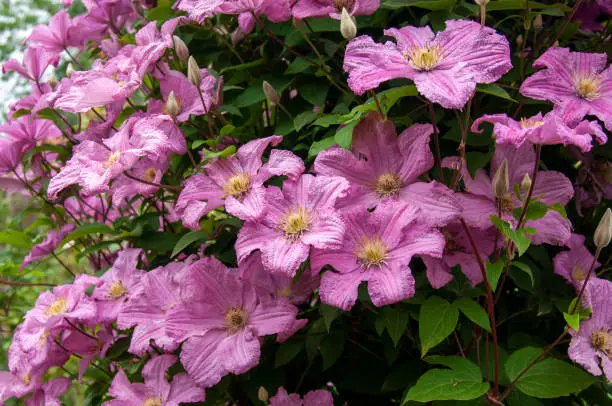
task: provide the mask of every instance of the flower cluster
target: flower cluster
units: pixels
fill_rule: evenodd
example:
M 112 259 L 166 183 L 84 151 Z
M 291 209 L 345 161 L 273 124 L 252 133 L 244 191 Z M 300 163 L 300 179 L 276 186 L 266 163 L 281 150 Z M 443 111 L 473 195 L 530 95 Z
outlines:
M 475 339 L 465 349 L 455 333 L 461 357 L 430 357 L 426 362 L 448 366 L 453 375 L 488 330 L 495 349 L 495 370 L 488 399 L 499 405 L 509 393 L 500 392 L 499 351 L 495 307 L 514 268 L 526 270 L 535 286 L 533 271 L 522 256 L 531 244 L 535 252 L 554 252 L 553 266 L 541 271 L 569 283 L 568 292 L 576 297 L 565 317 L 563 337 L 570 332 L 569 358 L 591 374 L 612 380 L 612 283 L 597 272 L 612 231 L 609 208 L 595 233 L 593 256 L 587 226 L 579 228 L 566 208 L 574 198 L 579 216 L 612 194 L 609 165 L 597 174 L 594 154 L 612 129 L 612 72 L 605 53 L 576 52 L 553 45 L 534 59 L 531 74 L 513 88 L 522 99 L 514 116 L 484 107 L 471 109 L 482 88 L 507 93 L 496 84 L 514 68 L 509 42 L 501 32 L 468 19 L 448 20 L 443 30 L 412 26 L 383 30 L 393 40 L 382 43 L 365 34 L 342 44 L 347 86 L 306 35 L 307 19 L 330 19 L 356 25 L 355 16 L 385 16 L 378 0 L 180 0 L 167 7 L 136 0 L 83 0 L 85 14 L 74 16 L 64 9 L 30 33 L 22 61 L 10 60 L 2 66 L 28 80 L 32 92 L 11 106 L 8 122 L 0 126 L 0 187 L 40 200 L 49 229 L 21 262 L 21 271 L 51 255 L 75 278 L 41 293 L 14 332 L 8 354 L 8 371 L 0 373 L 0 403 L 16 396 L 33 405 L 56 405 L 73 380 L 54 371 L 78 358 L 77 380 L 82 382 L 93 367 L 109 379 L 98 399 L 104 405 L 159 406 L 203 402 L 208 394 L 230 396 L 234 383 L 259 366 L 280 366 L 294 359 L 280 350 L 270 365 L 270 348 L 290 343 L 293 357 L 305 348 L 309 360 L 294 392 L 306 381 L 310 389 L 289 395 L 278 379 L 262 382 L 259 400 L 270 405 L 332 406 L 343 385 L 305 377 L 319 352 L 326 370 L 330 352 L 320 334 L 356 343 L 365 323 L 390 334 L 394 349 L 383 341 L 385 357 L 393 364 L 398 340 L 415 335 L 407 327 L 413 318 L 419 322 L 421 356 L 456 329 L 459 308 L 476 325 L 460 332 Z M 266 60 L 243 61 L 239 51 L 252 45 L 246 37 L 256 26 L 307 65 L 289 64 L 288 72 L 300 73 L 312 67 L 339 90 L 337 98 L 319 97 L 318 82 L 310 88 L 288 81 L 245 89 L 240 84 L 251 79 L 244 69 L 266 64 Z M 223 54 L 202 70 L 184 40 L 217 38 L 241 64 L 222 67 Z M 455 320 L 446 336 L 425 346 L 426 299 L 441 300 Z M 427 117 L 392 116 L 388 113 L 400 97 L 389 91 L 379 97 L 373 89 L 397 81 L 431 114 Z M 572 170 L 542 158 L 542 150 L 554 145 L 579 161 Z M 82 273 L 62 261 L 57 251 L 68 247 L 89 261 Z M 286 44 L 294 33 L 312 47 L 320 64 Z M 330 334 L 330 326 L 341 310 L 343 315 L 358 315 L 343 334 Z M 337 132 L 315 142 L 309 129 L 340 124 Z M 310 105 L 295 118 L 287 105 L 300 94 Z M 468 400 L 483 396 L 490 387 L 473 364 L 469 375 L 486 389 Z M 411 389 L 406 400 L 449 400 L 451 395 L 427 399 L 413 392 L 429 371 Z M 59 72 L 63 57 L 72 61 L 60 81 L 45 71 Z M 528 97 L 535 107 L 527 117 L 517 118 Z M 490 147 L 486 152 L 466 151 L 468 141 Z M 458 149 L 448 148 L 454 126 L 460 134 Z M 446 123 L 436 118 L 436 109 L 456 114 Z M 349 111 L 347 105 L 357 101 L 367 91 L 373 97 Z M 263 19 L 277 24 L 293 20 L 294 32 L 288 23 L 270 31 Z M 492 124 L 493 142 L 483 135 L 484 123 Z M 412 310 L 401 313 L 404 305 L 422 305 L 420 315 Z M 245 91 L 230 104 L 226 99 L 235 90 Z M 237 27 L 229 42 L 226 24 L 230 22 Z M 377 316 L 374 322 L 359 313 L 363 308 Z M 339 45 L 326 41 L 331 57 Z M 278 122 L 289 115 L 289 131 Z M 269 400 L 265 386 L 279 391 Z M 256 398 L 249 382 L 248 397 Z

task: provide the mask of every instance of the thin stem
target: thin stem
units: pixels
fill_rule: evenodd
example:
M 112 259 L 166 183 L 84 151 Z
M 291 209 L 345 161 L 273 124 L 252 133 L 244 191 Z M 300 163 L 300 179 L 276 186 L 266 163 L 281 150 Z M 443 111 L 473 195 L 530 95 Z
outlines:
M 209 134 L 209 139 L 213 139 L 214 138 L 214 134 L 212 126 L 212 120 L 209 112 L 206 106 L 204 98 L 201 90 L 199 86 L 197 88 L 199 96 L 205 112 Z
M 574 6 L 571 11 L 567 16 L 563 24 L 557 33 L 552 42 L 553 44 L 558 41 L 561 36 L 567 27 L 569 23 L 574 17 L 578 9 L 581 5 L 583 1 L 584 0 L 577 0 Z
M 528 208 L 529 203 L 531 199 L 535 188 L 541 156 L 541 144 L 536 144 L 535 149 L 536 158 L 535 160 L 534 167 L 531 180 L 531 184 L 526 198 L 524 203 L 517 227 L 517 229 L 522 227 L 526 219 Z
M 317 57 L 319 61 L 321 63 L 321 67 L 324 71 L 327 67 L 323 57 L 315 46 L 311 41 L 306 33 L 305 33 L 301 24 L 298 23 L 294 25 L 298 28 L 302 36 L 309 45 Z
M 431 121 L 434 131 L 434 139 L 435 155 L 438 174 L 439 180 L 443 185 L 445 182 L 444 176 L 441 164 L 441 157 L 439 141 L 439 131 L 436 122 L 435 117 L 435 113 L 433 103 L 428 101 L 430 117 Z
M 0 279 L 0 285 L 19 286 L 25 287 L 44 286 L 53 287 L 57 286 L 56 284 L 40 282 L 39 283 L 35 283 L 19 282 Z
M 70 58 L 77 66 L 80 70 L 83 70 L 85 68 L 80 63 L 72 54 L 68 49 L 67 47 L 64 47 L 65 52 L 67 53 Z
M 125 170 L 124 175 L 125 175 L 129 178 L 136 181 L 153 186 L 155 186 L 161 188 L 173 190 L 182 190 L 182 188 L 178 186 L 170 185 L 166 185 L 148 181 L 135 177 L 130 174 L 126 171 Z
M 384 121 L 388 120 L 382 109 L 381 105 L 377 96 L 374 90 L 369 90 L 370 95 L 371 95 L 374 100 L 377 109 L 379 114 Z
M 596 252 L 587 275 L 575 302 L 570 311 L 570 315 L 574 313 L 583 295 L 586 288 L 588 282 L 592 274 L 596 264 L 601 252 L 601 247 L 597 247 Z
M 76 277 L 76 275 L 52 250 L 51 254 L 73 277 Z
M 98 341 L 98 339 L 90 334 L 86 332 L 77 326 L 68 319 L 66 318 L 63 319 L 72 327 L 77 331 L 82 334 L 96 341 Z
M 500 365 L 499 358 L 499 351 L 495 313 L 494 303 L 492 290 L 487 278 L 486 271 L 486 267 L 480 255 L 470 230 L 462 217 L 460 221 L 468 237 L 471 246 L 481 271 L 487 294 L 488 312 L 490 320 L 492 337 L 494 346 L 495 371 L 494 380 L 493 395 L 497 396 L 499 389 L 499 379 L 500 373 L 499 369 Z
M 481 28 L 485 26 L 486 20 L 486 5 L 484 4 L 480 6 L 480 18 Z

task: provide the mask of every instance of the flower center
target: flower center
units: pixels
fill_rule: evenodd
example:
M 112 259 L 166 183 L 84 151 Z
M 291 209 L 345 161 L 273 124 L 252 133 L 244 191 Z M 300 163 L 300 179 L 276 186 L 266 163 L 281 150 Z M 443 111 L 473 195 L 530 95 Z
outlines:
M 231 196 L 235 198 L 240 199 L 249 191 L 250 187 L 250 178 L 248 174 L 244 172 L 238 174 L 231 177 L 222 187 L 226 197 Z
M 514 208 L 514 197 L 512 193 L 508 192 L 500 199 L 499 198 L 497 199 L 502 211 L 505 212 L 511 212 Z
M 143 180 L 147 181 L 148 182 L 153 182 L 156 176 L 156 169 L 152 167 L 146 170 L 143 176 Z
M 245 327 L 247 324 L 248 318 L 248 314 L 246 310 L 240 307 L 234 307 L 228 309 L 225 313 L 225 318 L 224 327 L 227 328 L 230 334 L 234 334 Z
M 51 305 L 49 305 L 45 312 L 46 315 L 51 316 L 56 316 L 65 312 L 67 308 L 67 299 L 64 297 L 60 297 L 55 300 Z
M 118 281 L 111 284 L 111 285 L 108 289 L 108 296 L 113 299 L 117 299 L 127 294 L 127 291 L 122 282 L 123 281 Z
M 30 372 L 26 372 L 22 377 L 21 379 L 24 384 L 26 385 L 30 385 L 31 383 L 31 379 Z
M 279 224 L 279 229 L 284 232 L 286 238 L 293 241 L 299 239 L 305 231 L 309 229 L 311 221 L 311 217 L 309 212 L 304 208 L 299 206 L 294 210 L 289 210 Z
M 602 85 L 602 81 L 598 74 L 580 74 L 574 76 L 574 87 L 577 95 L 583 99 L 588 101 L 592 101 L 600 98 L 600 92 Z
M 116 164 L 119 159 L 121 155 L 121 153 L 119 152 L 113 152 L 103 164 L 103 168 L 107 169 Z
M 346 8 L 348 12 L 351 12 L 354 6 L 355 0 L 335 0 L 335 6 L 337 13 L 341 13 L 343 8 Z
M 543 125 L 544 123 L 543 121 L 539 121 L 535 119 L 531 118 L 527 119 L 528 118 L 521 118 L 520 122 L 521 128 L 526 129 L 531 129 L 536 128 Z
M 593 347 L 606 353 L 612 352 L 612 338 L 610 332 L 604 329 L 600 329 L 593 332 L 591 336 L 591 343 Z
M 578 265 L 572 269 L 571 274 L 571 278 L 576 282 L 580 282 L 586 279 L 586 271 L 579 265 Z
M 280 288 L 276 291 L 276 295 L 279 297 L 290 298 L 292 295 L 292 289 L 290 284 L 288 285 L 286 285 Z
M 158 397 L 149 397 L 140 405 L 143 406 L 162 406 L 163 404 L 162 400 Z
M 460 247 L 456 242 L 454 236 L 448 231 L 443 229 L 442 233 L 445 239 L 445 254 L 452 254 L 456 252 L 460 251 Z
M 390 172 L 386 172 L 378 178 L 374 187 L 374 190 L 379 197 L 387 197 L 395 195 L 399 193 L 402 187 L 402 181 L 398 175 Z
M 404 56 L 408 61 L 409 65 L 414 69 L 420 71 L 432 71 L 441 61 L 443 59 L 439 45 L 427 45 L 422 47 L 414 46 L 404 52 Z
M 380 238 L 377 236 L 373 238 L 364 237 L 361 242 L 357 250 L 356 255 L 359 261 L 365 269 L 369 269 L 371 267 L 376 267 L 381 268 L 385 263 L 388 255 L 388 251 L 387 247 Z

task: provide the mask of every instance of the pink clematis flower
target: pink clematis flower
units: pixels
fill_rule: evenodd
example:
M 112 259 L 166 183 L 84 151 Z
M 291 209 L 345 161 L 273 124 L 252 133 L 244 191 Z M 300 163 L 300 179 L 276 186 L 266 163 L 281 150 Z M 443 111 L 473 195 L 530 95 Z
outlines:
M 344 7 L 350 15 L 369 15 L 374 13 L 380 6 L 380 0 L 298 0 L 294 6 L 292 11 L 295 18 L 302 19 L 310 17 L 324 17 L 328 16 L 339 21 Z
M 437 289 L 443 287 L 454 278 L 451 271 L 454 266 L 460 265 L 462 271 L 474 287 L 483 281 L 482 274 L 474 253 L 473 249 L 465 232 L 461 224 L 457 223 L 446 225 L 441 231 L 445 239 L 444 254 L 441 258 L 426 256 L 422 257 L 427 269 L 426 273 L 431 286 Z M 496 233 L 492 228 L 486 230 L 470 229 L 471 234 L 482 258 L 487 258 L 493 253 Z
M 606 53 L 597 54 L 593 53 L 571 52 L 569 48 L 551 47 L 532 64 L 536 68 L 545 68 L 535 73 L 526 79 L 521 86 L 520 91 L 523 95 L 535 99 L 552 101 L 565 121 L 572 126 L 578 123 L 587 115 L 597 116 L 605 125 L 608 130 L 612 130 L 612 68 L 607 67 L 607 57 Z
M 162 57 L 166 49 L 174 47 L 173 38 L 173 34 L 177 26 L 184 19 L 182 17 L 166 20 L 159 31 L 157 27 L 157 21 L 152 21 L 139 30 L 136 34 L 135 38 L 137 45 L 132 52 L 131 57 L 138 64 L 137 72 L 140 77 L 147 73 L 156 62 Z
M 13 70 L 23 77 L 33 82 L 38 83 L 49 66 L 57 66 L 59 60 L 59 56 L 50 53 L 41 47 L 33 46 L 29 46 L 25 51 L 23 57 L 23 62 L 21 63 L 14 59 L 11 59 L 2 65 L 2 72 L 6 73 Z
M 67 235 L 77 227 L 73 224 L 66 224 L 58 231 L 50 231 L 43 241 L 32 248 L 28 255 L 23 260 L 19 270 L 21 270 L 36 260 L 40 259 L 53 252 Z
M 79 383 L 82 383 L 83 376 L 94 359 L 104 359 L 106 353 L 111 345 L 115 343 L 119 337 L 110 326 L 102 326 L 98 332 L 94 324 L 90 329 L 96 332 L 86 336 L 81 332 L 73 329 L 66 331 L 62 337 L 62 346 L 72 354 L 78 354 L 80 358 L 78 374 Z
M 82 0 L 88 11 L 89 12 L 74 19 L 74 23 L 77 27 L 79 37 L 85 41 L 95 41 L 99 40 L 106 35 L 112 33 L 116 35 L 120 33 L 121 28 L 131 22 L 137 17 L 133 10 L 132 4 L 130 0 Z
M 355 93 L 362 94 L 366 91 L 377 87 L 380 83 L 397 78 L 407 78 L 413 80 L 419 92 L 432 102 L 438 103 L 447 109 L 461 109 L 474 93 L 477 83 L 492 83 L 496 81 L 511 68 L 509 44 L 505 37 L 496 33 L 492 28 L 486 27 L 481 28 L 477 22 L 460 20 L 447 20 L 447 29 L 435 35 L 429 27 L 415 27 L 409 26 L 398 29 L 394 28 L 385 30 L 385 35 L 394 37 L 397 42 L 375 43 L 370 36 L 358 36 L 347 45 L 343 69 L 349 73 L 348 84 Z
M 594 257 L 591 253 L 585 246 L 585 236 L 573 233 L 568 243 L 569 250 L 561 252 L 553 258 L 554 268 L 554 272 L 562 277 L 579 290 L 583 283 L 593 262 Z M 594 271 L 602 265 L 597 262 L 594 267 Z M 591 277 L 590 282 L 596 278 Z
M 574 125 L 568 125 L 563 120 L 554 110 L 542 116 L 541 112 L 534 116 L 517 121 L 505 114 L 485 115 L 475 120 L 470 131 L 477 133 L 483 133 L 479 128 L 482 122 L 488 122 L 494 124 L 494 136 L 498 144 L 511 144 L 518 148 L 526 141 L 536 144 L 546 145 L 563 144 L 564 146 L 575 145 L 585 152 L 592 150 L 592 137 L 594 136 L 598 144 L 607 144 L 607 136 L 599 124 L 595 121 L 584 120 Z
M 124 371 L 119 369 L 112 382 L 108 393 L 115 399 L 103 403 L 104 406 L 132 406 L 153 405 L 176 406 L 186 403 L 204 402 L 205 398 L 204 390 L 198 387 L 186 373 L 180 373 L 173 376 L 172 382 L 168 382 L 165 376 L 166 371 L 177 361 L 177 356 L 167 354 L 154 357 L 143 367 L 142 374 L 145 383 L 130 383 Z
M 499 206 L 502 212 L 502 218 L 516 227 L 517 221 L 513 215 L 513 210 L 522 207 L 522 202 L 515 196 L 514 185 L 520 185 L 525 174 L 532 176 L 535 163 L 535 153 L 532 145 L 527 143 L 517 149 L 513 146 L 497 145 L 491 164 L 491 178 L 486 173 L 483 169 L 477 170 L 473 179 L 463 164 L 463 179 L 467 193 L 456 195 L 462 207 L 462 216 L 470 226 L 485 230 L 492 226 L 490 215 L 497 215 Z M 550 206 L 556 204 L 564 206 L 569 202 L 573 195 L 573 188 L 570 180 L 560 172 L 539 170 L 533 193 L 533 197 L 540 197 L 538 201 Z M 526 221 L 525 227 L 534 228 L 536 232 L 531 239 L 533 244 L 540 244 L 565 245 L 571 237 L 571 223 L 558 212 L 551 209 L 541 219 Z M 491 179 L 499 167 L 505 158 L 508 162 L 509 178 L 509 191 L 501 200 L 496 200 L 491 185 Z M 444 167 L 455 168 L 458 163 L 457 158 L 452 157 L 443 159 Z
M 227 158 L 217 160 L 205 166 L 206 174 L 196 174 L 187 180 L 176 204 L 176 209 L 181 215 L 184 225 L 190 228 L 197 229 L 199 220 L 205 214 L 223 205 L 227 212 L 244 220 L 257 220 L 265 210 L 266 204 L 264 182 L 273 176 L 285 175 L 292 179 L 298 177 L 304 170 L 304 165 L 302 160 L 290 151 L 278 150 L 271 150 L 269 161 L 263 165 L 261 160 L 263 153 L 270 144 L 277 145 L 283 140 L 279 135 L 254 140 L 240 147 L 235 155 Z
M 215 258 L 205 258 L 191 265 L 183 280 L 182 303 L 175 305 L 168 311 L 167 322 L 167 329 L 170 335 L 181 341 L 186 339 L 182 346 L 181 361 L 188 373 L 198 384 L 208 387 L 215 385 L 228 373 L 242 374 L 258 364 L 260 356 L 260 337 L 281 332 L 293 325 L 298 309 L 285 299 L 260 300 L 251 282 L 239 279 L 238 274 L 230 271 Z
M 173 7 L 178 10 L 187 12 L 189 18 L 200 23 L 204 21 L 205 18 L 215 15 L 221 11 L 221 7 L 227 0 L 212 0 L 208 1 L 192 0 L 178 0 Z
M 137 162 L 130 171 L 130 176 L 144 181 L 135 180 L 125 175 L 120 175 L 113 183 L 111 191 L 114 202 L 122 202 L 128 200 L 137 195 L 148 197 L 152 195 L 158 190 L 158 186 L 150 184 L 144 182 L 150 182 L 160 184 L 163 176 L 167 169 L 169 164 L 168 160 L 161 156 L 156 160 L 146 157 Z
M 72 382 L 70 378 L 58 378 L 45 382 L 41 387 L 41 389 L 37 390 L 33 395 L 25 400 L 26 406 L 38 406 L 42 405 L 47 406 L 60 406 L 62 405 L 59 399 L 59 396 L 63 395 L 70 386 Z
M 175 351 L 180 342 L 168 335 L 166 325 L 167 313 L 171 308 L 181 302 L 180 293 L 181 287 L 180 282 L 188 267 L 194 261 L 190 259 L 180 263 L 170 263 L 164 267 L 160 267 L 144 274 L 135 289 L 130 296 L 130 300 L 123 306 L 117 320 L 117 326 L 121 329 L 134 328 L 129 349 L 131 353 L 142 356 L 152 349 L 150 342 L 153 342 L 156 348 L 160 348 L 168 352 Z
M 333 399 L 331 394 L 329 391 L 323 390 L 309 391 L 302 400 L 299 394 L 288 394 L 286 390 L 282 387 L 280 387 L 276 395 L 270 398 L 270 406 L 333 406 Z
M 124 249 L 118 253 L 117 257 L 111 268 L 100 277 L 100 282 L 96 287 L 92 295 L 95 300 L 98 307 L 99 315 L 102 321 L 112 322 L 116 320 L 123 307 L 145 273 L 146 272 L 137 268 L 139 259 L 142 254 L 142 249 Z
M 48 25 L 39 25 L 35 27 L 30 35 L 25 42 L 32 42 L 37 44 L 51 53 L 58 55 L 71 46 L 81 46 L 79 37 L 75 36 L 70 16 L 66 10 L 61 10 L 51 18 Z
M 597 376 L 604 374 L 609 382 L 612 378 L 612 282 L 604 279 L 597 279 L 588 281 L 587 289 L 592 300 L 590 304 L 591 310 L 591 318 L 580 323 L 579 331 L 570 330 L 572 337 L 568 350 L 568 355 L 572 361 L 582 366 L 591 374 Z
M 412 297 L 415 293 L 413 276 L 409 266 L 412 256 L 420 254 L 441 258 L 444 248 L 444 237 L 437 231 L 427 226 L 416 223 L 418 210 L 405 205 L 397 206 L 389 202 L 378 207 L 372 214 L 367 211 L 356 211 L 345 214 L 346 233 L 341 247 L 337 250 L 321 249 L 312 249 L 311 264 L 313 271 L 318 271 L 326 265 L 331 265 L 336 272 L 328 271 L 323 274 L 319 291 L 322 302 L 349 311 L 357 300 L 358 288 L 362 281 L 367 281 L 369 294 L 375 306 L 380 307 Z
M 434 181 L 428 183 L 419 181 L 418 177 L 433 167 L 434 159 L 429 147 L 429 140 L 434 128 L 429 124 L 416 124 L 408 128 L 397 138 L 394 125 L 389 121 L 382 121 L 377 113 L 371 113 L 354 129 L 352 151 L 348 151 L 337 146 L 318 154 L 313 167 L 314 173 L 327 176 L 342 176 L 350 182 L 351 188 L 347 198 L 338 203 L 344 209 L 370 209 L 382 202 L 388 201 L 415 206 L 422 211 L 423 221 L 435 225 L 442 225 L 456 218 L 459 213 L 459 208 L 450 190 L 443 185 Z
M 260 221 L 247 221 L 241 229 L 235 246 L 239 264 L 253 251 L 260 250 L 263 264 L 266 270 L 274 272 L 283 272 L 291 276 L 295 275 L 299 265 L 307 259 L 311 247 L 323 249 L 336 249 L 341 246 L 345 228 L 344 222 L 335 207 L 337 200 L 345 196 L 349 187 L 348 181 L 340 177 L 314 176 L 306 174 L 301 176 L 297 181 L 284 181 L 282 192 L 278 187 L 271 186 L 266 189 L 267 210 Z

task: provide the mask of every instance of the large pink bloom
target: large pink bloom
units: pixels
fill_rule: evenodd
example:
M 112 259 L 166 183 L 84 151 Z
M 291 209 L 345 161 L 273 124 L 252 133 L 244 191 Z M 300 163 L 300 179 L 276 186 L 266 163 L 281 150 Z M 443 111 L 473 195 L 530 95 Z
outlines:
M 239 263 L 255 250 L 260 250 L 264 267 L 269 271 L 282 272 L 293 276 L 301 263 L 307 259 L 311 247 L 326 249 L 335 249 L 341 247 L 345 226 L 335 206 L 337 200 L 346 195 L 349 185 L 343 178 L 322 176 L 303 175 L 296 181 L 285 181 L 282 190 L 273 186 L 268 187 L 266 191 L 267 210 L 260 222 L 247 221 L 240 231 L 235 247 Z
M 133 406 L 152 405 L 179 406 L 186 403 L 202 402 L 205 398 L 204 390 L 198 387 L 186 373 L 175 374 L 169 383 L 165 376 L 166 372 L 177 360 L 177 356 L 165 354 L 154 357 L 143 367 L 142 374 L 145 383 L 130 383 L 124 371 L 119 369 L 112 382 L 108 394 L 116 399 L 102 403 L 106 406 Z
M 224 159 L 219 159 L 205 166 L 206 174 L 196 174 L 187 180 L 177 202 L 176 209 L 180 212 L 185 226 L 192 228 L 198 228 L 199 219 L 204 215 L 214 209 L 224 205 L 227 212 L 244 220 L 257 220 L 265 210 L 266 204 L 264 182 L 276 175 L 285 175 L 293 180 L 304 171 L 304 165 L 301 159 L 289 151 L 279 150 L 271 150 L 269 161 L 262 165 L 262 156 L 269 144 L 278 145 L 283 139 L 279 136 L 272 136 L 254 140 L 240 147 L 235 155 Z
M 585 236 L 578 234 L 573 234 L 568 242 L 568 246 L 569 250 L 561 252 L 553 258 L 554 268 L 554 272 L 566 279 L 566 281 L 574 286 L 579 291 L 584 281 L 593 262 L 594 257 L 591 253 L 585 246 Z M 594 271 L 602 265 L 595 262 Z M 595 280 L 591 276 L 590 281 Z
M 293 7 L 292 13 L 295 18 L 302 19 L 309 17 L 324 17 L 328 16 L 337 20 L 341 18 L 342 9 L 345 8 L 350 15 L 367 15 L 372 14 L 380 7 L 380 0 L 298 0 Z
M 516 226 L 517 222 L 513 215 L 513 210 L 522 207 L 522 202 L 518 200 L 514 191 L 516 184 L 518 188 L 525 174 L 532 176 L 535 163 L 535 153 L 532 145 L 527 143 L 517 149 L 513 146 L 503 145 L 497 145 L 491 164 L 491 177 L 482 169 L 477 170 L 473 179 L 463 165 L 463 179 L 467 192 L 457 196 L 462 206 L 462 216 L 470 226 L 482 229 L 486 229 L 492 226 L 490 215 L 498 215 L 498 207 L 501 207 L 503 219 Z M 542 244 L 565 245 L 570 238 L 571 234 L 571 223 L 558 212 L 550 208 L 542 219 L 526 221 L 525 226 L 533 228 L 537 231 L 531 238 L 533 244 Z M 573 196 L 573 188 L 570 180 L 560 172 L 539 170 L 533 194 L 534 197 L 539 197 L 538 201 L 550 206 L 558 203 L 564 207 Z M 494 196 L 491 184 L 491 179 L 505 158 L 508 162 L 509 178 L 509 189 L 507 194 L 498 202 Z M 444 158 L 444 165 L 452 168 L 457 166 L 457 157 Z
M 406 299 L 414 295 L 414 280 L 409 264 L 413 256 L 419 254 L 440 258 L 444 248 L 444 236 L 426 225 L 416 224 L 418 210 L 407 206 L 388 203 L 379 206 L 372 214 L 365 210 L 346 213 L 346 233 L 341 247 L 337 250 L 313 249 L 311 256 L 311 266 L 314 271 L 319 271 L 324 265 L 331 265 L 335 271 L 326 271 L 321 279 L 320 293 L 322 302 L 349 311 L 357 299 L 358 288 L 362 281 L 368 281 L 368 290 L 373 303 L 379 307 Z
M 481 27 L 477 22 L 460 20 L 447 20 L 447 29 L 435 35 L 429 27 L 415 27 L 409 26 L 398 29 L 394 28 L 385 30 L 385 35 L 394 37 L 397 42 L 375 43 L 370 36 L 360 36 L 351 41 L 347 46 L 343 68 L 349 73 L 348 84 L 357 95 L 377 87 L 380 83 L 397 78 L 407 78 L 413 80 L 419 92 L 432 102 L 438 103 L 447 108 L 462 108 L 473 94 L 477 83 L 493 83 L 511 69 L 509 42 L 490 27 Z
M 288 394 L 286 390 L 282 387 L 280 387 L 276 395 L 270 398 L 270 406 L 333 406 L 333 399 L 331 394 L 329 391 L 323 390 L 309 391 L 302 400 L 299 394 Z
M 350 194 L 338 204 L 344 209 L 369 209 L 384 201 L 407 204 L 419 208 L 426 223 L 437 225 L 442 225 L 457 217 L 459 213 L 459 209 L 451 191 L 443 185 L 436 182 L 422 182 L 417 179 L 434 166 L 434 158 L 429 147 L 429 140 L 434 128 L 429 124 L 414 124 L 397 137 L 394 125 L 389 121 L 382 121 L 377 114 L 371 113 L 354 129 L 352 151 L 348 151 L 337 146 L 318 154 L 312 169 L 320 175 L 345 177 L 351 184 Z
M 608 130 L 612 130 L 612 68 L 607 67 L 607 57 L 606 53 L 597 54 L 593 53 L 571 52 L 569 48 L 551 47 L 534 62 L 533 67 L 538 68 L 545 68 L 535 73 L 526 79 L 521 86 L 520 91 L 525 96 L 541 100 L 550 100 L 558 107 L 559 113 L 568 124 L 575 125 L 587 115 L 597 116 L 605 125 Z
M 497 144 L 511 144 L 518 148 L 526 141 L 536 144 L 549 145 L 559 144 L 568 145 L 575 145 L 585 152 L 589 151 L 593 148 L 592 141 L 593 135 L 598 144 L 603 144 L 607 143 L 607 137 L 600 125 L 595 121 L 584 120 L 574 125 L 569 125 L 554 111 L 543 116 L 539 113 L 529 118 L 521 118 L 519 122 L 505 114 L 499 114 L 485 115 L 475 120 L 472 125 L 471 132 L 482 133 L 480 126 L 482 122 L 488 122 L 494 124 L 494 134 Z
M 66 49 L 71 46 L 80 46 L 80 39 L 75 34 L 70 16 L 66 10 L 61 10 L 51 18 L 48 25 L 39 25 L 33 28 L 31 35 L 25 40 L 38 44 L 47 51 L 59 55 Z
M 169 334 L 180 340 L 186 339 L 182 346 L 181 361 L 190 376 L 199 384 L 209 388 L 219 382 L 221 378 L 229 373 L 242 374 L 258 364 L 260 356 L 260 337 L 281 332 L 292 326 L 298 309 L 285 299 L 261 300 L 257 295 L 253 285 L 248 281 L 239 279 L 237 273 L 231 272 L 222 264 L 214 258 L 206 258 L 191 265 L 189 272 L 183 279 L 182 303 L 171 308 L 168 312 L 167 326 Z

